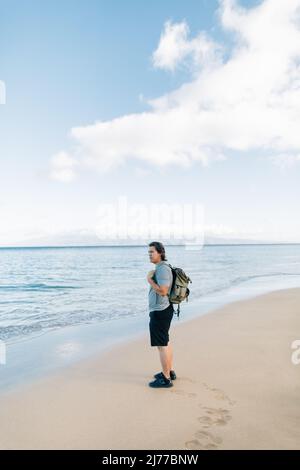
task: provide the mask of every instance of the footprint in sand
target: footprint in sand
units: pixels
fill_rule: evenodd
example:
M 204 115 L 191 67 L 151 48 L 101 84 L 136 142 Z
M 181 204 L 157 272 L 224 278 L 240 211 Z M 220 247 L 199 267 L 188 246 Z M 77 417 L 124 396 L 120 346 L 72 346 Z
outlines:
M 186 449 L 201 449 L 205 450 L 214 449 L 218 449 L 220 444 L 222 443 L 222 439 L 206 429 L 213 428 L 215 429 L 219 426 L 225 426 L 232 418 L 229 409 L 218 407 L 207 407 L 199 404 L 203 411 L 203 415 L 198 417 L 197 419 L 201 427 L 195 434 L 193 439 L 185 443 Z M 236 403 L 232 400 L 221 390 L 203 383 L 204 388 L 213 394 L 213 397 L 217 400 L 221 400 L 227 402 L 227 404 L 232 406 Z
M 227 401 L 230 405 L 234 405 L 236 402 L 232 400 L 221 390 L 217 388 L 213 387 L 210 386 L 205 383 L 202 383 L 203 386 L 208 390 L 212 392 L 213 392 L 214 398 L 218 399 L 219 400 Z
M 205 450 L 213 449 L 217 449 L 218 445 L 222 443 L 222 439 L 219 437 L 214 435 L 207 431 L 197 431 L 195 434 L 195 439 L 186 442 L 185 444 L 186 448 L 191 449 L 207 449 Z
M 198 417 L 198 421 L 205 427 L 208 427 L 216 425 L 221 425 L 221 426 L 225 425 L 231 420 L 231 416 L 229 412 L 229 410 L 221 408 L 216 408 L 202 407 L 202 405 L 200 405 L 205 411 L 205 415 Z
M 171 392 L 179 395 L 188 397 L 193 398 L 197 396 L 197 393 L 189 392 L 187 392 L 181 389 L 177 389 L 177 387 L 171 390 Z M 195 384 L 196 382 L 196 381 L 191 379 L 188 377 L 180 377 L 180 381 L 184 381 Z
M 174 390 L 171 390 L 171 393 L 174 393 L 179 395 L 193 398 L 197 396 L 197 394 L 195 393 L 190 392 L 186 392 L 183 390 L 178 389 Z

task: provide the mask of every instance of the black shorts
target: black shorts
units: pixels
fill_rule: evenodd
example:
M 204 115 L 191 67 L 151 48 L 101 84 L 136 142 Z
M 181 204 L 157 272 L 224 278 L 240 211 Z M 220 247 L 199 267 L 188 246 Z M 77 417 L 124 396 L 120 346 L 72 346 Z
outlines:
M 149 324 L 150 334 L 151 346 L 167 346 L 169 339 L 169 330 L 172 318 L 173 318 L 174 309 L 173 304 L 171 304 L 163 310 L 157 310 L 149 312 L 150 320 Z

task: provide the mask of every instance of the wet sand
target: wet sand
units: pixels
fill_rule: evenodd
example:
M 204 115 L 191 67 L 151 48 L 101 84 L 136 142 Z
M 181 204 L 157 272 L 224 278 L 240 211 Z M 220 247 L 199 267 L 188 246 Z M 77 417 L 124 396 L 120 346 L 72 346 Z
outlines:
M 174 367 L 178 377 L 170 389 L 152 389 L 147 384 L 160 368 L 157 348 L 150 346 L 148 330 L 139 338 L 72 365 L 60 372 L 21 387 L 0 397 L 0 449 L 239 449 L 300 449 L 300 366 L 292 362 L 292 342 L 300 338 L 300 287 L 275 291 L 245 300 L 236 301 L 198 318 L 194 318 L 169 331 L 174 353 Z

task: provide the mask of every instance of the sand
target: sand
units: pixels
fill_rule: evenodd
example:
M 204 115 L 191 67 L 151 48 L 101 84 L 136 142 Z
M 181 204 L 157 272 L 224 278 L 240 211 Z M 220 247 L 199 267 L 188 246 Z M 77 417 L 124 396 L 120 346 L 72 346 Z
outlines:
M 291 362 L 292 342 L 300 338 L 300 287 L 275 291 L 246 300 L 234 302 L 198 318 L 194 318 L 169 331 L 174 351 L 174 367 L 178 376 L 171 389 L 153 389 L 147 386 L 153 375 L 160 370 L 157 348 L 150 346 L 148 330 L 139 338 L 71 366 L 56 374 L 27 385 L 0 397 L 0 449 L 208 449 L 300 449 L 300 366 Z

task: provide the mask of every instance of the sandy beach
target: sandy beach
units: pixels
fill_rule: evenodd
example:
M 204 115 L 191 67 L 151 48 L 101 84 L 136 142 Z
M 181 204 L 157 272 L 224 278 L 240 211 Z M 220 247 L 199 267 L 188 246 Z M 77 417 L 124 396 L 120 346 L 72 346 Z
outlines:
M 174 351 L 174 367 L 178 377 L 171 389 L 151 389 L 148 384 L 154 374 L 160 370 L 157 348 L 150 347 L 148 330 L 141 337 L 90 359 L 81 361 L 60 372 L 2 395 L 0 399 L 0 449 L 296 449 L 300 449 L 300 365 L 292 364 L 292 341 L 300 338 L 300 287 L 270 292 L 250 299 L 234 302 L 203 316 L 183 323 L 169 332 Z

